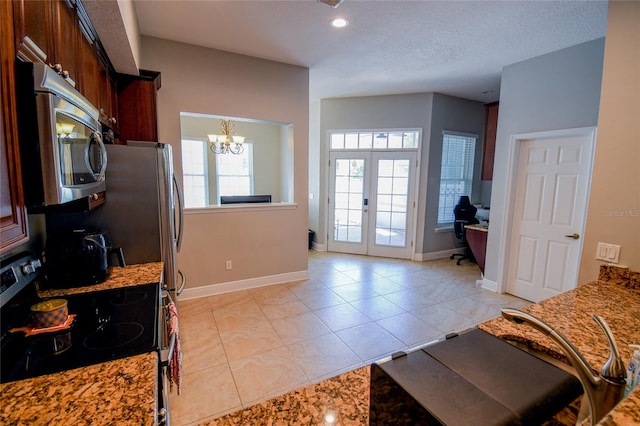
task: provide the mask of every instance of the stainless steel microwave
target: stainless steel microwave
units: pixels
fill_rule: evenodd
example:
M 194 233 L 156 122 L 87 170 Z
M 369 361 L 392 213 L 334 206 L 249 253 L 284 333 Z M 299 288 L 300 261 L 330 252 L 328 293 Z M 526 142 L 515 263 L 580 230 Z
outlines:
M 16 81 L 21 162 L 25 199 L 28 207 L 43 207 L 62 204 L 92 196 L 105 190 L 105 172 L 107 165 L 107 155 L 101 134 L 101 126 L 98 120 L 98 110 L 84 97 L 52 68 L 44 64 L 25 63 L 18 61 L 16 65 Z

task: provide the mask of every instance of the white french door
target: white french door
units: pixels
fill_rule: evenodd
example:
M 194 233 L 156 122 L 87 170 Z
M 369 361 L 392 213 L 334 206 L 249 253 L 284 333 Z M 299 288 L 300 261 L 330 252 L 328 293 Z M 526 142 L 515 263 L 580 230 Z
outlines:
M 403 151 L 334 151 L 330 152 L 329 229 L 328 250 L 337 252 L 410 259 L 412 255 L 415 202 L 416 167 L 417 151 L 413 150 Z

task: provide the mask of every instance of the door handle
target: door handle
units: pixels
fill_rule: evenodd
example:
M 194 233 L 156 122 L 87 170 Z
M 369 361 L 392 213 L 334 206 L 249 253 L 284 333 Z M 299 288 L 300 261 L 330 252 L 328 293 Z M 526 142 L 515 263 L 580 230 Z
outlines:
M 579 239 L 580 237 L 581 236 L 577 233 L 575 233 L 571 234 L 565 235 L 565 237 L 574 239 L 575 240 Z

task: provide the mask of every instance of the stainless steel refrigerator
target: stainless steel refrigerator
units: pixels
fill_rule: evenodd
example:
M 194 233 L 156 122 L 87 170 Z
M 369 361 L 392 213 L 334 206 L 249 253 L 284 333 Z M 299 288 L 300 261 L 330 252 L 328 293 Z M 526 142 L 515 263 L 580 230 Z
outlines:
M 122 247 L 127 264 L 143 263 L 159 261 L 164 261 L 164 288 L 177 296 L 185 287 L 186 283 L 184 275 L 176 266 L 176 254 L 180 249 L 183 231 L 183 202 L 180 187 L 173 172 L 172 145 L 152 142 L 138 142 L 128 141 L 126 145 L 107 145 L 106 194 L 106 203 L 90 212 L 85 221 L 86 225 L 107 229 L 110 235 L 113 247 Z

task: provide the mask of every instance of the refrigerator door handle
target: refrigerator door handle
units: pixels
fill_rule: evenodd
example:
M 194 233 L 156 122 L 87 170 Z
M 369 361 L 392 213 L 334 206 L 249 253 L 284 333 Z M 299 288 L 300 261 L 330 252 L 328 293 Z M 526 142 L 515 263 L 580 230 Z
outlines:
M 181 281 L 182 281 L 180 286 L 176 292 L 177 295 L 179 295 L 182 293 L 186 286 L 186 278 L 181 270 L 178 269 L 177 274 L 181 277 Z
M 173 174 L 172 178 L 174 186 L 176 190 L 177 199 L 178 203 L 178 211 L 179 221 L 177 234 L 176 241 L 176 249 L 179 253 L 181 246 L 183 234 L 184 210 L 184 205 L 183 196 L 175 174 Z

